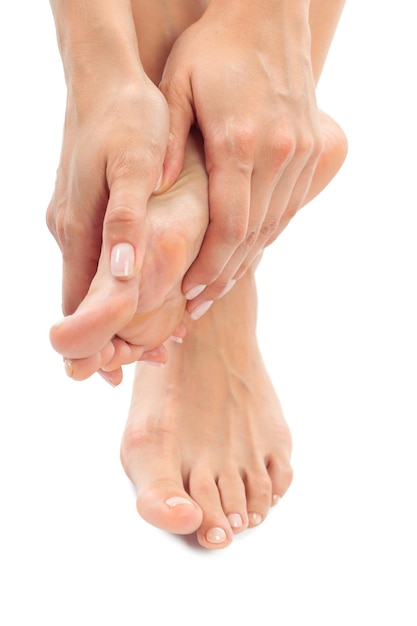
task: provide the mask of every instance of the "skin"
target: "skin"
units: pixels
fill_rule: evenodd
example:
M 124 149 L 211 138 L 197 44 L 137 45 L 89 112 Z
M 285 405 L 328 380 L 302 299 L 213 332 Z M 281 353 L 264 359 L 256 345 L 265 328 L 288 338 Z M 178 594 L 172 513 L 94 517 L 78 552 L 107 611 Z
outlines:
M 73 314 L 88 291 L 102 252 L 106 258 L 108 281 L 112 282 L 112 265 L 118 281 L 139 276 L 145 253 L 145 226 L 147 202 L 158 185 L 161 192 L 172 186 L 182 167 L 186 139 L 191 122 L 197 121 L 204 138 L 209 179 L 210 221 L 201 250 L 185 277 L 182 288 L 188 299 L 188 313 L 221 296 L 235 278 L 239 278 L 264 246 L 272 242 L 304 202 L 324 145 L 314 89 L 343 1 L 272 0 L 263 2 L 228 0 L 226 13 L 223 2 L 185 0 L 175 7 L 165 0 L 139 3 L 120 0 L 63 1 L 51 0 L 68 91 L 62 150 L 55 189 L 47 211 L 47 223 L 63 254 L 63 314 Z M 165 40 L 158 50 L 150 73 L 148 62 L 144 60 L 156 14 L 165 26 Z M 205 42 L 214 36 L 219 40 L 208 50 Z M 320 31 L 311 44 L 311 29 Z M 310 45 L 315 59 L 311 62 Z
M 129 415 L 121 447 L 121 459 L 126 472 L 136 487 L 138 512 L 148 522 L 167 531 L 182 534 L 196 533 L 199 542 L 204 548 L 219 549 L 229 546 L 234 535 L 261 523 L 270 509 L 285 493 L 291 482 L 291 436 L 276 395 L 264 366 L 256 339 L 256 308 L 255 262 L 251 262 L 233 288 L 213 305 L 198 321 L 187 320 L 187 334 L 182 345 L 167 341 L 167 364 L 162 370 L 138 363 Z M 196 135 L 187 139 L 185 159 L 178 186 L 172 187 L 170 195 L 156 195 L 148 205 L 144 233 L 146 243 L 145 260 L 149 264 L 138 281 L 108 281 L 105 253 L 101 256 L 97 274 L 82 309 L 58 326 L 58 335 L 64 343 L 112 321 L 97 319 L 103 300 L 125 314 L 120 304 L 125 297 L 136 312 L 100 352 L 101 370 L 114 384 L 124 358 L 115 358 L 116 351 L 102 358 L 103 350 L 113 350 L 115 340 L 142 350 L 151 335 L 155 345 L 171 324 L 173 329 L 187 305 L 181 285 L 183 274 L 197 256 L 209 221 L 208 188 L 209 183 L 200 139 Z M 306 203 L 324 188 L 342 164 L 346 153 L 346 141 L 342 131 L 327 115 L 319 113 L 323 149 L 306 197 Z M 162 56 L 155 51 L 168 49 L 165 28 L 157 29 L 166 14 L 162 13 L 152 36 L 153 46 L 141 50 L 144 66 L 155 81 Z M 73 377 L 86 363 L 85 359 L 69 359 Z M 147 313 L 141 310 L 141 299 L 151 308 Z M 194 208 L 194 222 L 189 216 Z

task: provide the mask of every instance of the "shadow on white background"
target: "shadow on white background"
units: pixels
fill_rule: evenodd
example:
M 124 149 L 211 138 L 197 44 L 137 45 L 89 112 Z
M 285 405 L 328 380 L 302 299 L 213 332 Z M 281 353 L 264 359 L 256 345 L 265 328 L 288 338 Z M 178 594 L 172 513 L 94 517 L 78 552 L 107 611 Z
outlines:
M 1 514 L 0 519 L 0 622 L 5 625 L 142 624 L 153 626 L 168 622 L 185 624 L 275 623 L 284 626 L 374 624 L 417 625 L 416 461 L 416 312 L 415 155 L 416 134 L 414 81 L 416 53 L 411 3 L 348 2 L 319 89 L 319 104 L 343 125 L 351 145 L 344 169 L 323 194 L 297 216 L 288 229 L 267 253 L 258 274 L 260 297 L 259 340 L 294 436 L 294 484 L 261 528 L 246 532 L 225 551 L 211 552 L 198 548 L 193 540 L 170 536 L 143 523 L 136 514 L 133 492 L 119 464 L 118 449 L 129 401 L 132 370 L 127 369 L 125 385 L 113 390 L 98 378 L 77 385 L 65 377 L 60 359 L 48 345 L 48 328 L 60 315 L 60 254 L 43 221 L 59 155 L 64 102 L 63 80 L 48 3 L 20 3 L 3 8 L 0 29 L 2 76 L 1 128 L 2 226 L 0 230 L 3 298 L 1 308 L 3 338 L 1 354 L 0 445 Z

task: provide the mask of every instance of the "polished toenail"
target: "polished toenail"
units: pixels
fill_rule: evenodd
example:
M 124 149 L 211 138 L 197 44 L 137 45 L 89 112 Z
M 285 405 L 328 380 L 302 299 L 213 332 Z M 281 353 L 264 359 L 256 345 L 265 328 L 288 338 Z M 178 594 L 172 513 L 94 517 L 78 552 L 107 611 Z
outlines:
M 262 517 L 261 515 L 257 513 L 252 512 L 248 514 L 249 521 L 251 525 L 255 526 L 260 524 L 262 521 Z
M 212 301 L 207 301 L 203 302 L 199 305 L 190 313 L 190 317 L 194 320 L 197 320 L 204 315 L 212 305 L 214 301 L 210 300 Z
M 187 300 L 191 300 L 197 296 L 205 289 L 207 285 L 196 285 L 196 286 L 190 289 L 185 293 L 185 297 Z
M 233 514 L 235 513 L 227 515 L 228 520 L 232 529 L 237 529 L 242 528 L 243 524 L 242 517 L 238 514 Z
M 173 508 L 179 505 L 189 505 L 193 506 L 193 503 L 189 500 L 183 497 L 172 497 L 165 500 L 165 504 L 170 508 Z
M 273 494 L 272 499 L 272 506 L 277 505 L 280 499 L 280 496 L 276 494 Z
M 222 528 L 216 527 L 207 531 L 206 536 L 206 540 L 210 543 L 214 544 L 218 544 L 222 543 L 226 540 L 227 536 L 225 531 Z
M 64 359 L 64 365 L 65 371 L 68 377 L 72 378 L 73 374 L 73 364 L 71 360 L 69 359 Z
M 111 263 L 110 261 L 111 273 L 116 277 L 122 277 L 126 278 L 131 276 L 134 270 L 135 252 L 134 247 L 129 243 L 119 243 L 114 246 L 111 253 Z

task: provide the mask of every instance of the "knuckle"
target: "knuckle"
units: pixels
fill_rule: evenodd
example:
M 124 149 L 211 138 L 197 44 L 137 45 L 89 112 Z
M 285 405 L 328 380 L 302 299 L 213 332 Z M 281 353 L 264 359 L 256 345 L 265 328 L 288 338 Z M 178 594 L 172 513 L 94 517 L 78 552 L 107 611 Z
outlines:
M 278 228 L 279 221 L 277 219 L 265 221 L 260 230 L 260 235 L 263 240 L 269 239 Z
M 247 224 L 246 219 L 242 219 L 236 216 L 227 220 L 221 225 L 220 232 L 221 238 L 225 244 L 232 248 L 236 248 L 242 244 L 245 240 L 247 236 Z
M 257 478 L 256 483 L 257 497 L 263 500 L 268 503 L 270 502 L 271 498 L 271 481 L 269 477 L 264 475 L 262 475 Z
M 138 219 L 138 213 L 136 209 L 128 204 L 119 204 L 109 205 L 106 212 L 104 223 L 104 227 L 107 229 L 111 229 L 115 226 L 120 227 L 128 227 L 134 225 Z
M 210 299 L 217 299 L 222 296 L 223 292 L 228 288 L 229 284 L 229 280 L 223 278 L 219 279 L 215 281 L 211 286 L 210 284 Z
M 252 163 L 256 150 L 256 146 L 258 142 L 258 138 L 255 126 L 251 121 L 239 120 L 230 120 L 228 124 L 213 136 L 213 142 L 214 154 L 223 154 L 230 158 L 232 158 L 243 165 L 248 165 Z
M 273 145 L 273 156 L 272 158 L 274 167 L 278 170 L 292 158 L 296 150 L 296 141 L 294 136 L 291 132 L 287 131 L 281 131 L 275 138 Z
M 246 236 L 243 244 L 246 250 L 248 250 L 253 246 L 257 239 L 259 234 L 259 229 L 254 227 L 249 229 Z
M 46 216 L 46 220 L 48 228 L 56 240 L 60 248 L 64 251 L 73 241 L 77 241 L 86 236 L 86 228 L 84 223 L 82 220 L 76 219 L 74 214 L 68 206 L 59 206 L 56 208 L 49 207 Z
M 114 184 L 123 182 L 127 179 L 132 179 L 136 181 L 147 179 L 154 176 L 156 171 L 159 173 L 162 156 L 160 149 L 156 142 L 150 141 L 147 146 L 140 150 L 127 146 L 121 151 L 108 163 L 107 172 L 110 187 Z

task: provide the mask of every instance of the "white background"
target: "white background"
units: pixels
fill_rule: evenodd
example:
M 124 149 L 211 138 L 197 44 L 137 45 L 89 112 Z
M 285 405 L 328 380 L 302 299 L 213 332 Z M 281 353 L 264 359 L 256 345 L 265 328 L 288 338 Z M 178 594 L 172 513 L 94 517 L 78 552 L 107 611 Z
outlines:
M 226 551 L 210 552 L 198 548 L 192 540 L 170 536 L 147 525 L 135 513 L 134 495 L 118 460 L 119 443 L 129 405 L 131 369 L 123 386 L 114 390 L 98 378 L 77 385 L 65 377 L 60 359 L 48 345 L 48 327 L 60 317 L 60 254 L 44 223 L 45 208 L 51 194 L 59 152 L 65 93 L 49 3 L 29 1 L 3 4 L 0 11 L 1 115 L 1 220 L 0 237 L 2 342 L 0 346 L 0 622 L 5 625 L 122 625 L 275 623 L 284 626 L 317 624 L 328 626 L 383 624 L 417 626 L 417 615 L 416 300 L 416 124 L 414 10 L 410 0 L 348 0 L 319 89 L 319 104 L 337 119 L 348 135 L 351 150 L 343 170 L 321 196 L 302 212 L 268 252 L 259 273 L 260 303 L 259 339 L 294 436 L 294 484 L 263 526 L 242 535 Z

